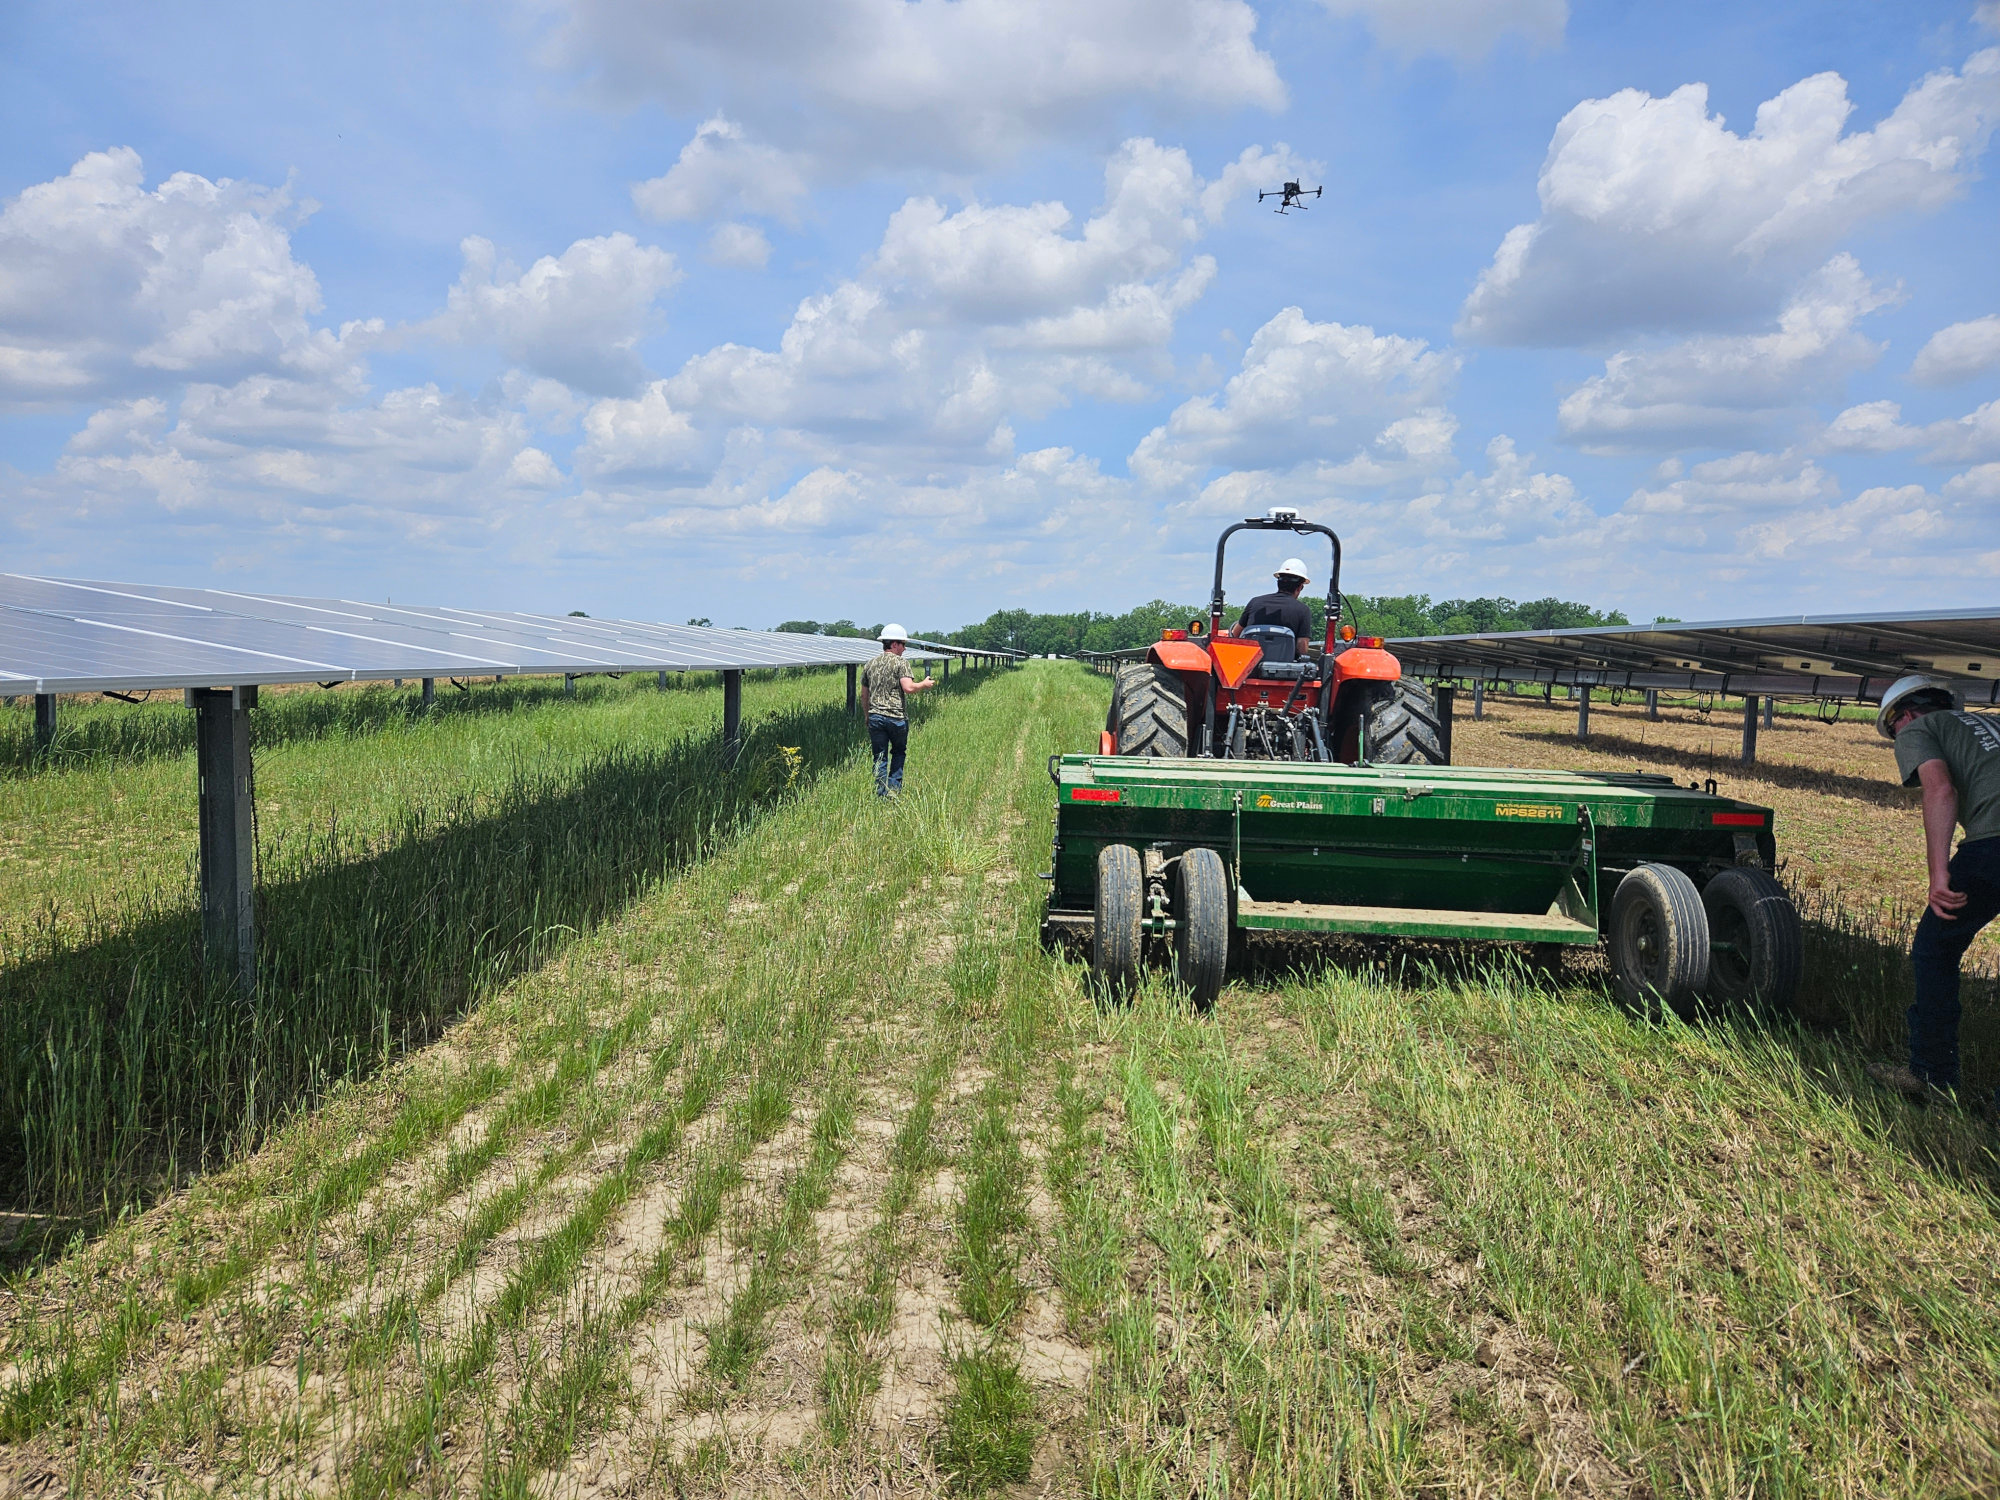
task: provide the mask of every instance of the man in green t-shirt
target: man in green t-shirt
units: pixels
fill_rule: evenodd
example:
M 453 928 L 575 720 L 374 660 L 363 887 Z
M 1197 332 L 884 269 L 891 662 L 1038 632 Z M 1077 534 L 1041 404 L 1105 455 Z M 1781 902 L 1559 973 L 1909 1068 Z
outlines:
M 907 637 L 900 624 L 885 625 L 878 638 L 883 650 L 862 667 L 861 696 L 875 762 L 878 796 L 889 797 L 901 794 L 909 728 L 905 706 L 905 695 L 926 691 L 939 685 L 927 677 L 920 681 L 909 676 L 903 655 L 907 647 Z
M 1977 934 L 2000 913 L 2000 718 L 1956 710 L 1950 687 L 1940 679 L 1920 675 L 1901 678 L 1882 696 L 1877 728 L 1894 742 L 1898 771 L 1905 786 L 1920 786 L 1929 882 L 1927 905 L 1911 947 L 1917 997 L 1908 1012 L 1911 1058 L 1909 1068 L 1878 1074 L 1885 1083 L 1916 1096 L 1957 1087 L 1959 1073 L 1960 961 Z M 1955 825 L 1962 825 L 1966 834 L 1953 855 L 1950 842 Z

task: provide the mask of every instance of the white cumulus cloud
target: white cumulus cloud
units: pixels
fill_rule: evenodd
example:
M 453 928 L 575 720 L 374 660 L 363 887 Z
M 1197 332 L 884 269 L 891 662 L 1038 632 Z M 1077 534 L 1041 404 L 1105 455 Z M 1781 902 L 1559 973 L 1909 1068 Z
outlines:
M 1568 17 L 1568 0 L 1321 0 L 1321 4 L 1335 16 L 1360 20 L 1386 46 L 1409 57 L 1433 52 L 1471 63 L 1484 58 L 1505 35 L 1520 35 L 1535 46 L 1553 46 L 1562 40 Z
M 681 152 L 674 166 L 661 176 L 633 186 L 634 205 L 645 217 L 663 221 L 698 220 L 721 216 L 762 216 L 795 223 L 798 205 L 809 194 L 807 157 L 799 153 L 783 151 L 749 140 L 742 126 L 719 114 L 703 123 Z
M 420 327 L 422 332 L 454 342 L 497 346 L 514 363 L 594 394 L 622 394 L 635 388 L 645 375 L 635 349 L 659 297 L 682 278 L 672 254 L 641 244 L 625 233 L 575 241 L 561 256 L 544 256 L 524 271 L 501 263 L 492 243 L 472 236 L 461 244 L 465 265 L 443 312 Z
M 850 173 L 886 164 L 974 167 L 1007 160 L 1025 146 L 1126 120 L 1135 109 L 1174 119 L 1196 110 L 1283 107 L 1286 92 L 1272 60 L 1255 45 L 1256 14 L 1244 0 L 1104 0 L 1083 6 L 1063 0 L 780 0 L 754 7 L 699 0 L 556 0 L 557 21 L 545 41 L 544 57 L 552 66 L 587 77 L 592 88 L 612 100 L 656 99 L 678 112 L 718 113 L 781 152 L 807 152 L 826 168 Z M 703 200 L 693 185 L 702 176 L 689 173 L 687 203 Z M 682 184 L 661 189 L 678 206 Z
M 1124 143 L 1107 161 L 1103 204 L 1081 223 L 1064 203 L 945 205 L 930 197 L 911 198 L 892 214 L 879 245 L 855 276 L 801 302 L 775 350 L 727 342 L 692 358 L 662 387 L 676 408 L 709 425 L 747 423 L 783 432 L 813 458 L 852 464 L 857 443 L 883 460 L 928 466 L 946 457 L 1009 458 L 1014 420 L 1036 417 L 1077 396 L 1125 402 L 1150 395 L 1149 375 L 1167 368 L 1163 351 L 1180 313 L 1200 296 L 1216 273 L 1213 259 L 1191 252 L 1219 204 L 1184 152 L 1141 138 Z M 1225 169 L 1223 177 L 1290 158 L 1252 150 Z
M 1329 469 L 1348 464 L 1347 482 L 1374 483 L 1398 473 L 1421 471 L 1449 458 L 1453 422 L 1441 406 L 1458 372 L 1457 356 L 1430 350 L 1424 341 L 1375 332 L 1371 327 L 1313 322 L 1296 306 L 1278 312 L 1252 337 L 1239 370 L 1218 393 L 1190 398 L 1141 440 L 1131 458 L 1132 472 L 1153 487 L 1179 487 L 1198 482 L 1214 468 L 1264 472 L 1311 464 Z
M 1886 399 L 1847 408 L 1829 424 L 1821 440 L 1827 448 L 1847 452 L 1884 453 L 1920 449 L 1923 462 L 1945 466 L 2000 459 L 2000 400 L 1987 403 L 1961 418 L 1916 425 L 1902 423 L 1900 405 Z
M 1558 416 L 1564 438 L 1593 449 L 1724 446 L 1743 440 L 1784 416 L 1802 417 L 1801 401 L 1875 362 L 1881 347 L 1854 331 L 1857 320 L 1893 300 L 1894 294 L 1871 285 L 1852 256 L 1839 254 L 1806 283 L 1780 315 L 1777 331 L 1752 335 L 1706 334 L 1656 350 L 1619 352 L 1607 360 L 1605 373 L 1589 380 L 1562 401 Z
M 1706 85 L 1689 83 L 1662 99 L 1632 89 L 1577 105 L 1559 123 L 1539 176 L 1540 218 L 1510 230 L 1461 310 L 1460 336 L 1495 344 L 1574 345 L 1633 330 L 1688 331 L 1751 327 L 1780 308 L 1805 270 L 1822 262 L 1844 236 L 1867 220 L 1935 208 L 1960 191 L 2000 116 L 2000 48 L 1973 55 L 1959 72 L 1935 72 L 1910 90 L 1891 114 L 1868 131 L 1846 131 L 1853 108 L 1843 79 L 1829 72 L 1806 78 L 1760 106 L 1753 131 L 1739 136 L 1709 110 Z
M 1953 324 L 1933 334 L 1916 356 L 1910 371 L 1911 379 L 1924 385 L 1946 385 L 1968 380 L 2000 367 L 2000 316 L 1987 316 Z
M 734 222 L 727 222 L 717 226 L 709 238 L 704 256 L 711 264 L 740 269 L 763 269 L 769 261 L 771 246 L 763 232 L 755 226 Z
M 30 405 L 111 398 L 171 389 L 186 380 L 234 381 L 259 371 L 344 380 L 355 379 L 358 351 L 380 328 L 379 322 L 350 324 L 338 334 L 312 324 L 323 303 L 317 277 L 292 255 L 290 234 L 306 211 L 284 190 L 178 172 L 149 192 L 138 153 L 123 148 L 86 155 L 62 178 L 30 187 L 0 208 L 0 402 Z
M 544 491 L 566 483 L 551 457 L 531 443 L 531 427 L 518 411 L 488 405 L 429 385 L 392 390 L 374 399 L 350 399 L 323 383 L 259 374 L 230 386 L 188 386 L 175 413 L 160 398 L 143 398 L 102 410 L 71 440 L 49 479 L 30 488 L 38 525 L 156 523 L 161 513 L 188 523 L 262 527 L 272 546 L 310 537 L 316 546 L 377 545 L 384 537 L 443 545 L 470 545 L 502 519 L 496 493 Z

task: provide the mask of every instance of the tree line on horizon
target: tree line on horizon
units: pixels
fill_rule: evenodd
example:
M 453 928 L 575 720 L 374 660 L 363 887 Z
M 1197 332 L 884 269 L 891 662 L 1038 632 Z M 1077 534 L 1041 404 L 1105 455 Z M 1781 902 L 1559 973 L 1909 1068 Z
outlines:
M 1063 655 L 1128 649 L 1159 640 L 1162 629 L 1185 628 L 1193 618 L 1206 618 L 1206 607 L 1156 599 L 1120 615 L 1100 612 L 1040 613 L 1022 609 L 1002 609 L 980 622 L 955 629 L 915 630 L 913 637 L 975 649 Z M 1631 623 L 1626 615 L 1551 596 L 1522 603 L 1500 596 L 1434 601 L 1425 593 L 1396 596 L 1345 595 L 1344 623 L 1353 624 L 1358 634 L 1394 638 L 1625 625 Z M 862 627 L 845 619 L 831 622 L 795 620 L 774 627 L 778 632 L 873 639 L 881 626 Z M 1324 599 L 1308 599 L 1315 635 L 1324 630 Z M 1231 605 L 1224 616 L 1231 624 L 1240 616 L 1241 606 Z

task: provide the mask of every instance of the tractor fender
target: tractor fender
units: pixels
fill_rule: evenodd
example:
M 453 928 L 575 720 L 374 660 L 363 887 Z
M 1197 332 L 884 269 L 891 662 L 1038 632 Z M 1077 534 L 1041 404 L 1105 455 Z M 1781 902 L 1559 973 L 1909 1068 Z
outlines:
M 1186 641 L 1163 641 L 1152 645 L 1148 654 L 1148 659 L 1177 672 L 1198 674 L 1206 679 L 1212 669 L 1212 662 L 1208 652 L 1202 647 Z
M 1351 647 L 1334 658 L 1334 674 L 1337 685 L 1352 680 L 1397 682 L 1402 677 L 1400 663 L 1395 655 L 1383 649 L 1366 647 Z

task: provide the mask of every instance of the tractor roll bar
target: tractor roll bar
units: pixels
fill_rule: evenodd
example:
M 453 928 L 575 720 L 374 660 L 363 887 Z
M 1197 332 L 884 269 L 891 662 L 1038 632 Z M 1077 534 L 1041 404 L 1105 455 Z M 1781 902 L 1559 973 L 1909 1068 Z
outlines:
M 1226 528 L 1218 539 L 1214 577 L 1210 605 L 1210 638 L 1220 633 L 1221 616 L 1225 601 L 1223 585 L 1224 557 L 1228 539 L 1237 532 L 1246 529 L 1267 530 L 1287 530 L 1301 535 L 1318 534 L 1325 536 L 1331 544 L 1332 562 L 1326 613 L 1324 651 L 1329 656 L 1333 653 L 1339 621 L 1339 584 L 1342 550 L 1339 536 L 1327 526 L 1298 519 L 1296 512 L 1280 511 L 1272 516 L 1247 518 Z

